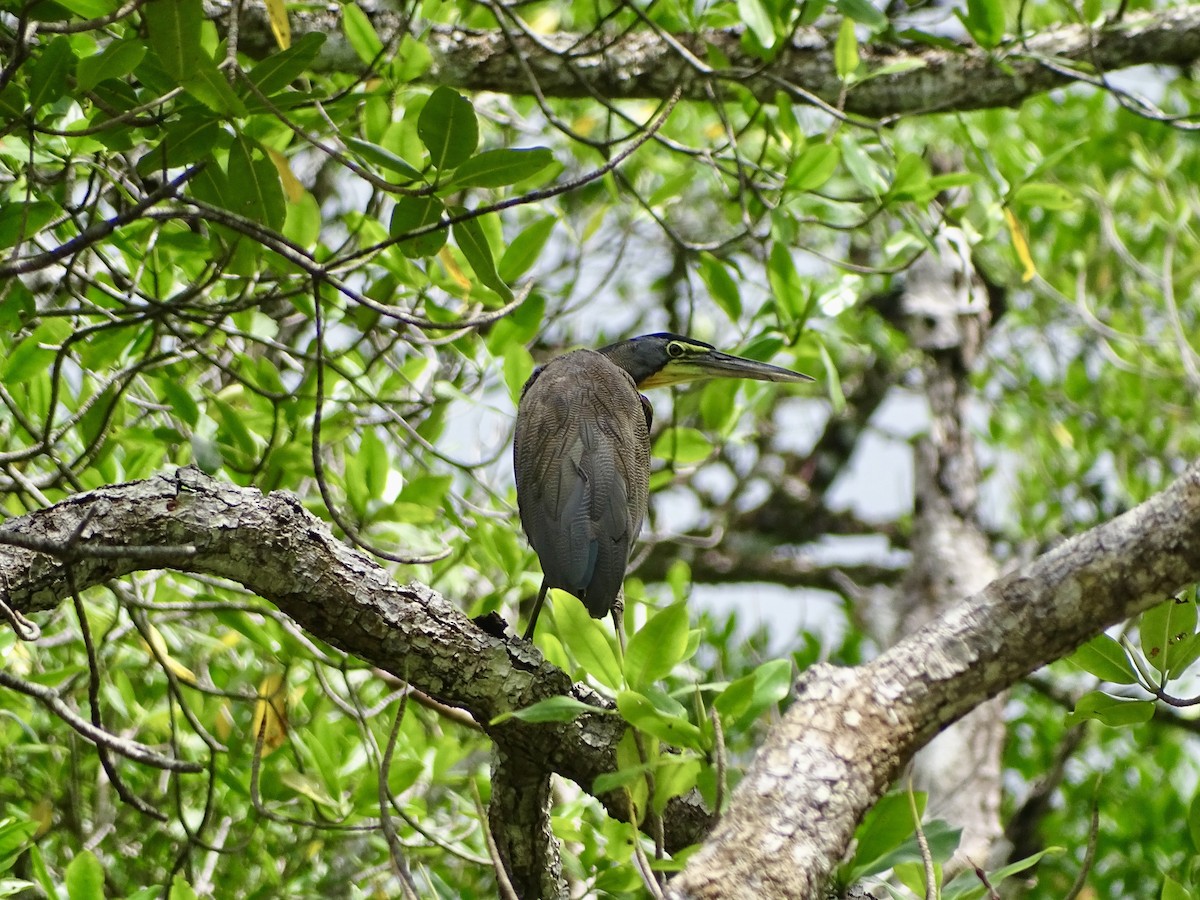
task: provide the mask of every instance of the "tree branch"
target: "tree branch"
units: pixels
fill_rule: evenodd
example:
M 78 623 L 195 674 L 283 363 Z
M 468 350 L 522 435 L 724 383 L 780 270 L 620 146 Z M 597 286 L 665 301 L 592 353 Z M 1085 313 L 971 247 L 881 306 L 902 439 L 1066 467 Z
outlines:
M 630 30 L 615 36 L 607 31 L 589 35 L 562 32 L 539 36 L 438 27 L 419 37 L 432 54 L 432 66 L 420 77 L 425 83 L 517 95 L 539 92 L 544 97 L 664 98 L 681 86 L 684 100 L 707 101 L 711 81 L 735 82 L 764 102 L 772 102 L 779 91 L 803 102 L 812 98 L 837 107 L 846 87 L 836 72 L 833 43 L 836 33 L 811 28 L 798 30 L 770 63 L 745 52 L 740 29 L 727 29 L 662 36 L 646 30 Z M 1073 68 L 1083 77 L 1138 65 L 1186 65 L 1200 58 L 1200 4 L 1136 15 L 1101 30 L 1080 24 L 1049 28 L 988 51 L 967 43 L 948 49 L 915 43 L 862 45 L 859 50 L 866 75 L 894 66 L 888 73 L 859 80 L 847 91 L 839 108 L 850 113 L 879 119 L 933 112 L 1015 106 L 1030 97 L 1074 81 Z M 343 38 L 337 6 L 290 11 L 294 35 L 316 30 L 331 36 L 318 62 L 323 68 L 354 71 L 364 68 Z M 244 4 L 239 48 L 255 56 L 274 52 L 275 44 L 259 4 Z M 408 27 L 407 19 L 392 11 L 380 8 L 368 13 L 385 43 L 399 39 Z M 213 2 L 208 5 L 214 16 L 228 15 L 230 2 Z M 710 68 L 709 61 L 723 58 L 729 61 L 719 69 Z
M 1146 609 L 1200 578 L 1200 462 L 1193 463 L 1172 486 L 1129 512 L 1064 543 L 1014 573 L 998 579 L 870 663 L 850 670 L 822 664 L 807 670 L 798 682 L 796 700 L 779 726 L 773 729 L 736 791 L 730 808 L 701 850 L 670 885 L 672 898 L 814 898 L 821 895 L 833 866 L 842 857 L 861 818 L 916 751 L 944 727 L 1041 666 L 1062 657 L 1102 629 Z
M 531 724 L 514 719 L 493 726 L 491 719 L 556 694 L 565 694 L 596 707 L 611 708 L 610 702 L 548 663 L 534 647 L 514 637 L 502 640 L 483 631 L 437 593 L 420 584 L 397 585 L 383 569 L 340 541 L 291 494 L 276 491 L 264 497 L 258 490 L 218 483 L 191 466 L 157 478 L 107 487 L 74 496 L 54 506 L 10 521 L 2 531 L 65 546 L 86 516 L 89 522 L 79 535 L 72 573 L 79 590 L 146 568 L 142 556 L 88 555 L 89 540 L 110 548 L 119 540 L 136 547 L 187 547 L 195 552 L 156 557 L 154 565 L 228 578 L 271 602 L 312 634 L 412 684 L 437 701 L 466 709 L 510 757 L 523 759 L 539 770 L 558 772 L 590 792 L 596 776 L 616 769 L 615 748 L 626 727 L 619 717 L 596 713 L 568 723 Z M 25 615 L 53 608 L 70 593 L 64 565 L 51 556 L 17 547 L 0 546 L 0 585 L 7 585 L 9 607 Z M 712 818 L 695 799 L 676 799 L 665 814 L 667 845 L 675 850 L 699 841 L 712 825 Z M 598 797 L 615 818 L 628 819 L 625 792 L 614 791 Z

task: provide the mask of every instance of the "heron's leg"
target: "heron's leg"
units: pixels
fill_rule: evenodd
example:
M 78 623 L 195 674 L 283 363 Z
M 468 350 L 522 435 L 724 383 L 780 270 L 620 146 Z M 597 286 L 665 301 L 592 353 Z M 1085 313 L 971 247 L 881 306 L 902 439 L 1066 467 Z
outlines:
M 547 580 L 543 579 L 533 611 L 523 639 L 527 641 L 531 641 L 539 614 L 548 591 L 548 585 Z
M 618 594 L 611 609 L 611 615 L 613 622 L 621 659 L 623 666 L 626 648 L 626 639 L 623 622 L 624 598 L 623 589 Z

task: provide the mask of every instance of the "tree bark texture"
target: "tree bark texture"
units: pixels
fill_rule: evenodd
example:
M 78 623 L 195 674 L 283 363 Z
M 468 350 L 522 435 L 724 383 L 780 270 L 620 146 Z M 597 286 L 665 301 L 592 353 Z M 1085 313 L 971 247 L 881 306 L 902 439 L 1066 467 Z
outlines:
M 531 724 L 514 719 L 492 726 L 493 718 L 556 694 L 566 694 L 598 708 L 612 709 L 612 703 L 551 665 L 527 642 L 488 635 L 437 593 L 420 584 L 397 585 L 383 569 L 340 541 L 291 494 L 276 491 L 264 497 L 259 491 L 219 483 L 190 466 L 151 480 L 107 487 L 75 496 L 54 506 L 10 521 L 0 533 L 0 586 L 7 586 L 3 602 L 24 616 L 52 608 L 70 594 L 65 563 L 45 553 L 4 545 L 9 534 L 72 549 L 71 570 L 79 590 L 143 569 L 164 567 L 228 578 L 276 605 L 310 633 L 412 684 L 440 702 L 467 710 L 504 752 L 509 766 L 524 762 L 525 775 L 559 773 L 589 791 L 596 776 L 616 769 L 615 749 L 626 728 L 620 717 L 596 713 L 567 723 Z M 700 841 L 713 820 L 696 799 L 676 799 L 664 813 L 665 840 L 673 851 Z M 627 821 L 630 815 L 623 790 L 599 796 L 612 816 Z M 190 545 L 196 552 L 146 555 L 154 547 Z M 122 557 L 120 546 L 135 548 Z
M 733 796 L 731 806 L 701 850 L 669 886 L 668 897 L 682 898 L 817 898 L 847 848 L 858 822 L 917 750 L 949 724 L 1038 667 L 1063 656 L 1102 629 L 1144 610 L 1200 579 L 1200 463 L 1193 463 L 1171 487 L 1125 514 L 1064 543 L 1019 570 L 999 578 L 866 665 L 851 670 L 819 665 L 802 674 L 795 703 L 769 736 Z
M 1137 65 L 1188 65 L 1200 57 L 1200 4 L 1171 10 L 1128 16 L 1105 26 L 1065 25 L 1014 38 L 988 51 L 967 41 L 951 49 L 912 42 L 869 43 L 859 47 L 864 76 L 848 89 L 834 67 L 835 29 L 799 28 L 768 61 L 745 51 L 740 29 L 711 30 L 695 33 L 657 33 L 640 24 L 635 28 L 543 35 L 524 30 L 516 19 L 506 19 L 503 28 L 481 31 L 439 26 L 415 37 L 429 49 L 433 64 L 419 78 L 426 83 L 463 89 L 552 98 L 663 99 L 681 87 L 683 98 L 711 103 L 713 89 L 735 86 L 768 103 L 781 93 L 795 103 L 813 102 L 877 120 L 940 111 L 960 111 L 1017 105 L 1028 98 L 1078 80 Z M 329 36 L 319 64 L 330 70 L 360 71 L 364 67 L 343 37 L 338 6 L 289 10 L 294 35 L 317 30 Z M 276 48 L 260 4 L 242 4 L 241 50 L 263 56 Z M 394 55 L 411 24 L 395 11 L 379 8 L 368 12 L 377 31 Z M 229 15 L 229 2 L 209 2 L 209 14 L 219 19 Z

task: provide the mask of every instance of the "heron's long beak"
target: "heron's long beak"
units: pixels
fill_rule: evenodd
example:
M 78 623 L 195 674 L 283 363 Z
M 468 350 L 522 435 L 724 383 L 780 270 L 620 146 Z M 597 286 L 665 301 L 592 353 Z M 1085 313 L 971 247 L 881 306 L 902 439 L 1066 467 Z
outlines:
M 815 380 L 810 376 L 776 366 L 714 350 L 710 350 L 670 361 L 665 367 L 640 384 L 639 388 L 666 386 L 708 378 L 732 378 L 776 382 L 810 382 Z

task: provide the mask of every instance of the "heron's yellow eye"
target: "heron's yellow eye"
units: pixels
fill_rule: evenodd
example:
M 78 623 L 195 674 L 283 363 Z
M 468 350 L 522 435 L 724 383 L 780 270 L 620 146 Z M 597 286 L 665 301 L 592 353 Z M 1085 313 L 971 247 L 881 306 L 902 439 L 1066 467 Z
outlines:
M 680 358 L 685 354 L 686 348 L 680 342 L 675 341 L 668 343 L 667 350 L 668 355 L 672 358 Z

